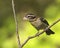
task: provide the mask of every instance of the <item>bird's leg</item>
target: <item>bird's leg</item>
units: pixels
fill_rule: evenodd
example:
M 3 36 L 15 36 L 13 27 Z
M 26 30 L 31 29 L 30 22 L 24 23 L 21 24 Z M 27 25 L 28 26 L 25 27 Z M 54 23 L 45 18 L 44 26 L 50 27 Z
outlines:
M 35 34 L 38 35 L 38 38 L 39 36 L 38 33 L 39 35 L 39 31 Z

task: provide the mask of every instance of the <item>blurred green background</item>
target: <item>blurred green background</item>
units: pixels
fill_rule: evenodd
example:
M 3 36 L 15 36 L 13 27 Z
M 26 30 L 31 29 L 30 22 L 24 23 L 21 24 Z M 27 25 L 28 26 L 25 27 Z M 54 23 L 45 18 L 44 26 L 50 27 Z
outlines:
M 24 17 L 26 13 L 33 13 L 38 15 L 36 16 L 42 16 L 47 19 L 45 20 L 48 20 L 49 24 L 51 24 L 55 21 L 60 18 L 60 0 L 14 0 L 15 4 L 16 13 L 18 21 L 19 34 L 21 38 L 21 42 L 22 44 L 25 40 L 25 38 L 26 40 L 28 36 L 34 35 L 37 31 L 29 22 L 25 21 L 23 21 L 23 17 Z M 13 14 L 11 2 L 11 0 L 0 0 L 0 48 L 18 48 L 17 37 L 16 38 L 15 26 L 16 28 L 15 24 Z M 46 35 L 45 33 L 40 36 L 30 40 L 29 41 L 23 48 L 60 48 L 60 31 L 59 33 L 60 29 L 60 22 L 58 23 L 51 28 L 55 33 L 54 35 L 49 35 L 51 36 Z

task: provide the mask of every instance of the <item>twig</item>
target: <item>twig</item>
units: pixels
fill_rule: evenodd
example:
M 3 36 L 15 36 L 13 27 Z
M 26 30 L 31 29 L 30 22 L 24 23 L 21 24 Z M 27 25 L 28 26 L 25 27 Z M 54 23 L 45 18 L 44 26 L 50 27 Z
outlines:
M 58 19 L 58 20 L 53 23 L 53 24 L 49 26 L 41 32 L 37 34 L 37 33 L 34 35 L 27 38 L 22 45 L 22 47 L 31 39 L 36 37 L 42 34 L 47 30 L 60 21 L 60 19 Z
M 14 0 L 12 0 L 12 7 L 14 16 L 16 27 L 16 33 L 18 42 L 19 48 L 22 48 L 21 45 L 19 36 L 18 31 L 18 23 L 15 11 L 14 2 Z

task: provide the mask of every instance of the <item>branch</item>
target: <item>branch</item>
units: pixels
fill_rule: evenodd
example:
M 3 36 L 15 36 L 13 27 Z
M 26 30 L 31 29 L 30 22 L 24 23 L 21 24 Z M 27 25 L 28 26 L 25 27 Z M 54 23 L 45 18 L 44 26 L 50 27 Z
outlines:
M 41 32 L 40 31 L 37 35 L 37 33 L 34 35 L 27 38 L 22 45 L 22 47 L 31 39 L 32 39 L 42 34 L 47 30 L 60 21 L 60 19 L 56 20 L 53 24 L 49 26 Z
M 15 11 L 15 6 L 14 8 L 15 4 L 14 6 L 14 0 L 12 0 L 12 7 L 14 16 L 16 27 L 16 33 L 18 42 L 19 48 L 22 48 L 21 45 L 19 36 L 18 31 L 18 23 Z

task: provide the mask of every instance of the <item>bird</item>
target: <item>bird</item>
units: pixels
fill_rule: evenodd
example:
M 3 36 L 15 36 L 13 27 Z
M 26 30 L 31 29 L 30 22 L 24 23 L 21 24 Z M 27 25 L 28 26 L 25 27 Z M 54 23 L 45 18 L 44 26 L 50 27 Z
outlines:
M 26 14 L 23 18 L 23 20 L 29 21 L 34 28 L 38 30 L 36 31 L 43 30 L 47 27 L 50 25 L 49 24 L 45 18 L 41 17 L 37 17 L 35 14 L 31 13 L 30 14 Z M 55 34 L 55 32 L 54 32 L 50 29 L 49 29 L 45 31 L 47 35 Z

